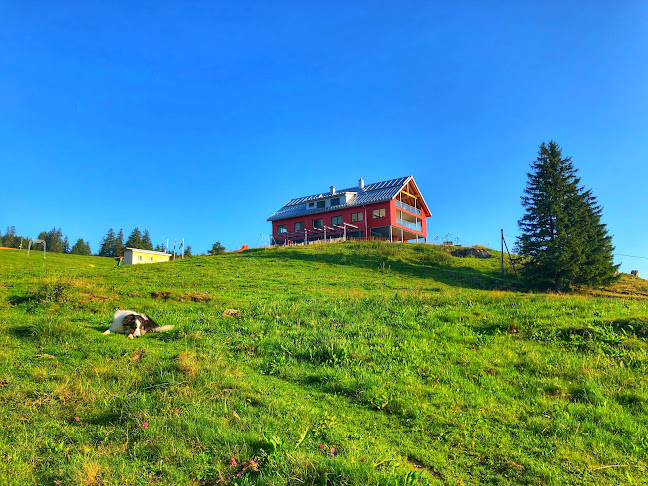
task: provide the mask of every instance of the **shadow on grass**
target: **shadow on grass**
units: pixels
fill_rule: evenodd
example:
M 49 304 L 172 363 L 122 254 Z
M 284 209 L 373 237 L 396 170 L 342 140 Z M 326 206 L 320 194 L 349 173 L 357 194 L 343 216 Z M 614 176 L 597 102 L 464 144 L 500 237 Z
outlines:
M 8 303 L 11 305 L 19 305 L 27 303 L 37 303 L 33 295 L 34 294 L 30 294 L 22 295 L 17 294 L 13 295 L 8 295 Z
M 637 316 L 639 317 L 634 317 L 609 321 L 608 323 L 615 332 L 625 335 L 631 335 L 648 341 L 648 316 Z
M 543 324 L 529 325 L 519 324 L 517 320 L 508 321 L 504 320 L 482 324 L 477 324 L 471 327 L 476 333 L 484 335 L 494 335 L 499 334 L 520 335 L 526 338 L 540 341 L 560 343 L 571 347 L 575 346 L 582 351 L 591 351 L 602 345 L 617 346 L 629 339 L 635 339 L 638 348 L 648 347 L 648 315 L 621 319 L 581 322 L 565 325 Z
M 379 254 L 373 255 L 358 254 L 354 255 L 352 250 L 346 248 L 334 253 L 325 253 L 305 251 L 301 249 L 285 248 L 287 249 L 265 251 L 261 250 L 250 252 L 249 256 L 259 259 L 278 260 L 291 260 L 309 263 L 323 263 L 331 265 L 351 266 L 373 270 L 377 272 L 395 272 L 420 278 L 431 279 L 449 285 L 465 288 L 485 290 L 520 290 L 522 286 L 510 278 L 502 278 L 495 272 L 466 267 L 460 267 L 454 268 L 435 263 L 431 264 L 407 262 L 400 259 L 398 252 L 384 255 Z M 425 261 L 425 256 L 421 259 Z
M 34 337 L 34 333 L 33 329 L 29 326 L 20 326 L 16 327 L 12 327 L 7 331 L 13 336 L 20 339 L 31 339 Z

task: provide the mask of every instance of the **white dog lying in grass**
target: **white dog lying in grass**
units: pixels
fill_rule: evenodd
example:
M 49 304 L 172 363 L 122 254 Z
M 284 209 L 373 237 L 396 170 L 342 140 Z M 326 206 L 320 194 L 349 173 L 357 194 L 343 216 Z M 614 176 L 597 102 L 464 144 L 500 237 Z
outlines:
M 140 336 L 148 332 L 161 332 L 168 331 L 174 327 L 170 325 L 164 326 L 160 326 L 144 314 L 139 314 L 130 310 L 118 310 L 114 313 L 112 325 L 102 334 L 106 335 L 112 333 L 116 333 L 127 334 L 129 339 Z

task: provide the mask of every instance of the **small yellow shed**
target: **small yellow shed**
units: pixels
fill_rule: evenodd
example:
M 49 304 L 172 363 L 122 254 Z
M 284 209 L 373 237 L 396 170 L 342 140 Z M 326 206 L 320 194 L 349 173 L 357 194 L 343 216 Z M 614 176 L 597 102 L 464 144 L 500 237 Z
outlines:
M 171 256 L 169 253 L 133 248 L 126 248 L 124 251 L 123 260 L 123 264 L 139 264 L 165 262 L 169 260 Z

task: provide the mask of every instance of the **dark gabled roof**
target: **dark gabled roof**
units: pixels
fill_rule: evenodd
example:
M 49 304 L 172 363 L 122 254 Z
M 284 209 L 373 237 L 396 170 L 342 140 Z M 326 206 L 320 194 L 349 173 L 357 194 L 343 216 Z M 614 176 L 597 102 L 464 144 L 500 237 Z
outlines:
M 408 182 L 414 178 L 411 176 L 394 179 L 365 185 L 363 190 L 357 186 L 345 189 L 337 190 L 334 195 L 330 192 L 292 199 L 281 208 L 266 220 L 271 221 L 311 214 L 315 214 L 330 211 L 336 211 L 341 209 L 392 200 Z M 346 203 L 332 207 L 307 209 L 307 202 L 331 198 L 345 193 L 353 193 L 351 197 Z M 426 208 L 425 200 L 423 202 Z

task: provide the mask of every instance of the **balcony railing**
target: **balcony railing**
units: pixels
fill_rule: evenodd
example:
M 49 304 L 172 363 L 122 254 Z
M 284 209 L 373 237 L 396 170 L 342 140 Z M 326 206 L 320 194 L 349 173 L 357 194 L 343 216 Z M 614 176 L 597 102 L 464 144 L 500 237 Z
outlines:
M 396 201 L 396 206 L 411 212 L 418 215 L 421 215 L 421 210 L 412 206 L 406 204 L 400 201 Z
M 422 227 L 421 223 L 414 223 L 398 218 L 397 219 L 397 224 L 401 225 L 420 232 L 422 231 Z

